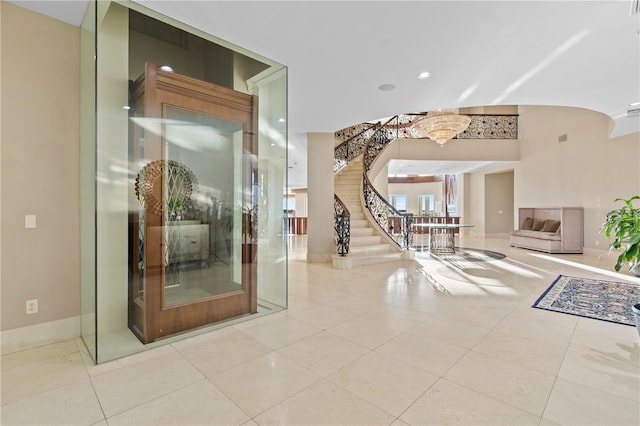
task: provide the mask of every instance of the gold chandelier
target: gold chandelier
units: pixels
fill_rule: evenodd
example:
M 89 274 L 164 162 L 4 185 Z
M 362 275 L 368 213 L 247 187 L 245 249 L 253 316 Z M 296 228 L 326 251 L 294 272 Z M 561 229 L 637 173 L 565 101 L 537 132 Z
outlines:
M 425 117 L 416 122 L 412 127 L 423 137 L 427 137 L 435 141 L 442 146 L 448 141 L 466 129 L 470 125 L 471 117 L 464 115 L 459 115 L 457 109 L 447 109 L 445 110 L 439 110 L 427 113 Z

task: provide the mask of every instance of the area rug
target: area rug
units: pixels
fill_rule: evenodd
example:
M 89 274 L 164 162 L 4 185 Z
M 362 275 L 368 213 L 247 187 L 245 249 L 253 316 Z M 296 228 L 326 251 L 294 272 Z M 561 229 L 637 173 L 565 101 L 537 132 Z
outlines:
M 575 277 L 560 275 L 534 304 L 532 307 L 621 324 L 635 326 L 635 320 L 632 306 L 640 301 L 640 288 L 638 284 Z

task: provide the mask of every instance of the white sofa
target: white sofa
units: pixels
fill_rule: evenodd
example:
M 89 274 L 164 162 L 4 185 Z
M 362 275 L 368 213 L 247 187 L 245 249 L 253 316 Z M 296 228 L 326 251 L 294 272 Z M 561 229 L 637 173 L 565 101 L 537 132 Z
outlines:
M 518 208 L 518 220 L 519 228 L 511 232 L 510 241 L 511 246 L 551 253 L 583 253 L 584 241 L 584 211 L 582 207 L 562 207 L 558 208 Z

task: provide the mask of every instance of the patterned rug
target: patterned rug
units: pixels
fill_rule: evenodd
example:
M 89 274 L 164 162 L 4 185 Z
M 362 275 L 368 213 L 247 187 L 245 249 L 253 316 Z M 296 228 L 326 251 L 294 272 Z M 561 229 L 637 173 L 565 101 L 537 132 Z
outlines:
M 640 286 L 632 283 L 617 282 L 595 279 L 580 278 L 560 275 L 534 304 L 532 307 L 558 312 L 622 324 L 635 326 L 635 318 L 632 309 L 633 305 L 640 302 Z

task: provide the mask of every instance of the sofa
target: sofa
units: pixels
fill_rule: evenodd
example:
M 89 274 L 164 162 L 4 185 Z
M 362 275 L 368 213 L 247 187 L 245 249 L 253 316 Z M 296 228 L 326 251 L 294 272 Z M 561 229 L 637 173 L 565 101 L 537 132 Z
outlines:
M 518 208 L 518 228 L 510 233 L 510 246 L 515 247 L 551 253 L 583 253 L 584 241 L 584 211 L 582 207 L 561 207 L 557 208 Z

